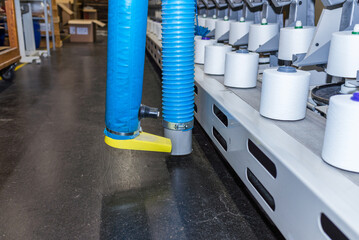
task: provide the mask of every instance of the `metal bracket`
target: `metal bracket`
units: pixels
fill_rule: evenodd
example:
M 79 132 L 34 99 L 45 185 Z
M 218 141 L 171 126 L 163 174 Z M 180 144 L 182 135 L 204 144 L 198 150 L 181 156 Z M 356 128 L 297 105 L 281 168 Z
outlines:
M 241 38 L 236 41 L 236 42 L 232 45 L 236 47 L 242 45 L 247 45 L 249 40 L 249 35 L 248 33 Z
M 241 8 L 244 4 L 245 3 L 241 0 L 226 0 L 230 7 L 230 8 L 234 10 L 237 9 L 237 10 Z
M 349 84 L 353 86 L 354 87 L 359 87 L 359 81 L 357 80 L 349 80 L 345 82 L 347 83 L 345 84 Z
M 194 121 L 182 123 L 174 123 L 168 122 L 164 120 L 163 121 L 163 127 L 167 129 L 179 131 L 182 131 L 192 129 L 194 125 Z
M 279 47 L 279 32 L 278 34 L 268 41 L 259 47 L 259 48 L 255 51 L 259 53 L 268 52 L 278 51 Z
M 215 29 L 211 31 L 205 36 L 208 37 L 214 37 L 215 35 Z
M 120 136 L 124 137 L 131 136 L 139 134 L 140 131 L 138 129 L 137 131 L 128 133 L 118 132 L 113 131 L 106 127 L 106 129 L 109 133 Z
M 331 37 L 333 32 L 339 31 L 341 17 L 342 15 L 342 8 L 338 8 L 334 9 L 323 9 L 320 19 L 318 23 L 317 28 L 310 47 L 304 58 L 300 57 L 292 64 L 299 67 L 302 66 L 308 66 L 320 64 L 325 64 L 327 63 L 330 46 Z
M 220 37 L 218 38 L 218 42 L 220 41 L 224 42 L 222 41 L 228 41 L 229 39 L 229 31 L 228 31 Z

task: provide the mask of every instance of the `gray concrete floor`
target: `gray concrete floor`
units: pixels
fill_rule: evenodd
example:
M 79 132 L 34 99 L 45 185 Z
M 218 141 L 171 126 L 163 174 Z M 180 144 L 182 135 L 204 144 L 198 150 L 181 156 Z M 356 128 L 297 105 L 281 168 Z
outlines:
M 7 84 L 0 80 L 0 239 L 277 239 L 281 237 L 277 230 L 269 223 L 244 189 L 243 185 L 224 161 L 215 151 L 200 127 L 196 126 L 194 133 L 194 151 L 192 155 L 182 158 L 174 158 L 162 153 L 141 152 L 112 149 L 104 144 L 103 137 L 105 105 L 106 55 L 106 40 L 102 38 L 95 44 L 72 44 L 68 43 L 40 65 L 31 64 L 20 69 L 13 84 Z M 155 66 L 146 58 L 143 103 L 150 106 L 161 107 L 160 77 Z M 163 134 L 160 120 L 145 120 L 142 124 L 143 129 L 150 133 Z

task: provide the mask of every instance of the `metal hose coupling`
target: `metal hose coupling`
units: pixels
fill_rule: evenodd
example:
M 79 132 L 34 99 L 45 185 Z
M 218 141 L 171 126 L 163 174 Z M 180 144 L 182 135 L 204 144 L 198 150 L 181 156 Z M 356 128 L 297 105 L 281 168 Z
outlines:
M 151 118 L 155 119 L 159 118 L 160 114 L 160 112 L 158 108 L 155 108 L 151 107 L 141 104 L 139 111 L 139 120 L 146 118 Z

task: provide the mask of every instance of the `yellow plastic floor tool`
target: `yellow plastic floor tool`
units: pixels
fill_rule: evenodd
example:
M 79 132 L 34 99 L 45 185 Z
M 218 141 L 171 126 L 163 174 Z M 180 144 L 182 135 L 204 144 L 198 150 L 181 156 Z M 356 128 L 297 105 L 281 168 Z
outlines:
M 144 151 L 163 152 L 170 153 L 172 149 L 172 145 L 170 139 L 151 134 L 143 132 L 141 132 L 139 136 L 133 139 L 127 140 L 118 140 L 110 138 L 106 136 L 105 139 L 105 143 L 110 146 L 115 148 L 122 149 L 135 150 Z

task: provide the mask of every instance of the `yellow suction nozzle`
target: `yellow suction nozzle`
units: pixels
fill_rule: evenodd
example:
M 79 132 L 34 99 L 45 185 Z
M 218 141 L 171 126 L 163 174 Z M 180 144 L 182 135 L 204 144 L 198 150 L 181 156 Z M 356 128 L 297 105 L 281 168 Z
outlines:
M 110 138 L 106 136 L 105 139 L 105 143 L 110 146 L 116 148 L 120 149 L 135 150 L 143 151 L 162 152 L 170 153 L 172 149 L 172 145 L 170 139 L 155 135 L 144 132 L 141 132 L 139 136 L 133 139 L 127 140 L 118 140 Z

